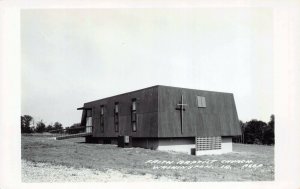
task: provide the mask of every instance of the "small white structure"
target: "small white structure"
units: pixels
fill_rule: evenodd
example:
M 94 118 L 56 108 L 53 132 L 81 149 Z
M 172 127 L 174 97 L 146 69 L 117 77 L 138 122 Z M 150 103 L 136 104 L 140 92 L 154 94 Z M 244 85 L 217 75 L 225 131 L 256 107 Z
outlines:
M 195 140 L 191 140 L 188 138 L 185 139 L 183 138 L 164 140 L 159 140 L 157 150 L 166 151 L 182 152 L 184 153 L 196 155 L 214 155 L 227 153 L 232 152 L 232 137 L 223 137 L 219 136 L 217 137 L 195 137 Z
M 208 137 L 202 138 L 196 137 L 196 148 L 195 155 L 207 155 L 220 154 L 232 152 L 232 137 Z

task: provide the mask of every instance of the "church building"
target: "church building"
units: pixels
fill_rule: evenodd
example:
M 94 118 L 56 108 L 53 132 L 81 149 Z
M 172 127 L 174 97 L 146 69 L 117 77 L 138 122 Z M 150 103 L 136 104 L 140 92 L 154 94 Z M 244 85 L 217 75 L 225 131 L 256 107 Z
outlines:
M 108 144 L 115 144 L 121 147 L 138 147 L 156 150 L 162 150 L 183 152 L 196 155 L 209 154 L 220 154 L 232 151 L 232 136 L 242 135 L 233 94 L 229 93 L 218 92 L 181 88 L 158 85 L 130 92 L 86 103 L 77 110 L 82 110 L 81 126 L 85 126 L 86 136 L 86 142 Z

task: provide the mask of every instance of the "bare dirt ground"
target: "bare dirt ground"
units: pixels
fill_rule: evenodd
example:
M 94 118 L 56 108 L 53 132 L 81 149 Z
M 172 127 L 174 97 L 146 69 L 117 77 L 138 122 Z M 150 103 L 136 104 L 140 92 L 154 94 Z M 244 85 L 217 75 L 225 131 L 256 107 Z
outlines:
M 188 181 L 192 182 L 199 181 L 267 181 L 274 180 L 274 146 L 268 146 L 237 144 L 234 144 L 232 153 L 220 155 L 215 155 L 195 156 L 179 153 L 162 152 L 158 151 L 139 148 L 119 148 L 114 145 L 88 144 L 84 142 L 84 138 L 71 139 L 58 141 L 50 137 L 42 137 L 22 136 L 22 182 L 82 182 L 97 181 L 101 182 L 120 181 Z

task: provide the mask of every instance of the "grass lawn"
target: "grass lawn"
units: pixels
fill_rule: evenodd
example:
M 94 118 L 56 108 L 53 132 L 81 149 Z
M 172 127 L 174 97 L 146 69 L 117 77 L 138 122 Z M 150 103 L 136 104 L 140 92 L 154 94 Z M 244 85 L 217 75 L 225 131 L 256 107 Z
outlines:
M 39 163 L 49 163 L 53 165 L 65 166 L 76 169 L 86 168 L 100 171 L 115 170 L 124 174 L 141 175 L 152 174 L 155 178 L 166 177 L 178 181 L 269 181 L 274 180 L 274 146 L 249 145 L 241 144 L 233 144 L 233 152 L 221 155 L 215 155 L 195 156 L 179 153 L 164 152 L 139 148 L 119 148 L 114 145 L 90 144 L 84 142 L 84 138 L 79 138 L 63 140 L 55 140 L 54 138 L 44 137 L 22 136 L 22 160 Z M 252 161 L 251 163 L 241 162 L 232 162 L 237 160 L 245 160 Z M 156 160 L 161 161 L 158 163 L 149 163 L 149 160 Z M 185 164 L 178 164 L 178 162 L 185 162 Z M 165 164 L 167 160 L 171 164 Z M 206 164 L 209 159 L 210 163 Z

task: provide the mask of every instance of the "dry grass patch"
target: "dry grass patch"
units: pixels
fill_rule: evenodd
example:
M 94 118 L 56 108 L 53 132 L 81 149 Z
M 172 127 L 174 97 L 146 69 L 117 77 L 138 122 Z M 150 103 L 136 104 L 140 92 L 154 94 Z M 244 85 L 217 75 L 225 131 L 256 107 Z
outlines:
M 268 146 L 234 144 L 234 152 L 222 155 L 199 156 L 195 156 L 179 153 L 171 153 L 145 149 L 139 148 L 132 148 L 128 149 L 120 148 L 114 145 L 90 144 L 84 143 L 84 138 L 80 138 L 56 141 L 52 138 L 44 137 L 38 137 L 22 136 L 22 159 L 34 163 L 44 163 L 54 165 L 63 166 L 74 169 L 90 169 L 102 172 L 106 172 L 109 170 L 117 171 L 126 175 L 135 175 L 140 176 L 151 175 L 155 178 L 167 177 L 171 180 L 184 181 L 251 181 L 265 181 L 274 180 L 274 146 Z M 178 169 L 174 170 L 170 169 L 152 169 L 156 164 L 144 163 L 149 160 L 170 161 L 176 162 L 181 161 L 195 161 L 216 160 L 212 168 L 204 168 Z M 262 168 L 242 168 L 242 164 L 236 163 L 225 163 L 225 165 L 230 164 L 230 169 L 223 168 L 224 164 L 221 162 L 224 161 L 237 160 L 250 160 L 255 164 L 262 164 Z

